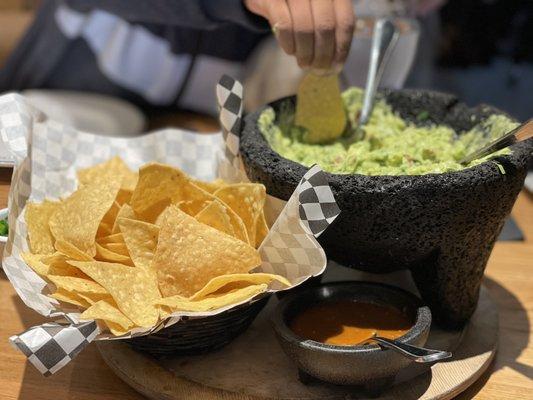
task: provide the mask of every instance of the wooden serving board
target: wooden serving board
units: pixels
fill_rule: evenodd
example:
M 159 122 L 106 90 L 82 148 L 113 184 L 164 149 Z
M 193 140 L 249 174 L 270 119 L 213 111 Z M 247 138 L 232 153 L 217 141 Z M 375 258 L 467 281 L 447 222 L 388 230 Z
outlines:
M 269 323 L 269 315 L 277 301 L 273 298 L 247 331 L 225 348 L 207 355 L 156 360 L 147 355 L 137 352 L 119 341 L 104 341 L 97 344 L 101 354 L 105 361 L 118 376 L 135 389 L 149 398 L 156 400 L 201 399 L 206 400 L 225 398 L 229 400 L 270 399 L 364 399 L 364 394 L 356 388 L 322 384 L 307 386 L 299 382 L 296 368 L 282 351 L 277 342 Z M 453 351 L 452 361 L 438 363 L 430 367 L 414 364 L 401 372 L 397 378 L 394 386 L 383 394 L 379 399 L 449 399 L 459 394 L 475 381 L 488 367 L 496 351 L 498 331 L 498 317 L 497 310 L 486 289 L 482 286 L 478 308 L 468 325 L 461 333 L 432 329 L 426 346 Z M 380 276 L 379 281 L 393 282 L 397 285 L 405 281 L 404 287 L 411 285 L 398 273 Z M 327 280 L 338 280 L 340 274 L 332 272 Z M 379 280 L 365 275 L 356 277 L 368 280 Z

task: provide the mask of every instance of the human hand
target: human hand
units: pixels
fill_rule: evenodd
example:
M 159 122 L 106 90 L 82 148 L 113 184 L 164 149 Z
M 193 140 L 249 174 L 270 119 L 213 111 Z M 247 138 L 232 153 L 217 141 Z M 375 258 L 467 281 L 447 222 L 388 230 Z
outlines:
M 299 66 L 327 70 L 343 64 L 348 54 L 353 36 L 355 17 L 351 0 L 244 0 L 245 5 L 250 11 L 267 19 L 272 27 L 275 35 L 281 47 L 287 54 L 295 56 Z

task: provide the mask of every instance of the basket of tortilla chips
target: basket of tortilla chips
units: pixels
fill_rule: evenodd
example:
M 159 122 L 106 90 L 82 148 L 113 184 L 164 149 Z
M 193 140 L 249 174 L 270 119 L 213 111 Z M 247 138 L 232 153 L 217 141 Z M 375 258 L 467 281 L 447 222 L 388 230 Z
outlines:
M 322 171 L 317 167 L 311 168 L 281 212 L 268 225 L 265 213 L 269 213 L 268 196 L 263 185 L 248 182 L 242 172 L 238 150 L 238 141 L 242 108 L 242 88 L 238 82 L 224 76 L 217 88 L 223 133 L 211 135 L 200 135 L 177 129 L 167 129 L 135 138 L 105 137 L 79 131 L 51 120 L 27 104 L 23 97 L 11 94 L 0 97 L 0 134 L 16 160 L 9 200 L 9 237 L 4 253 L 3 268 L 25 305 L 50 318 L 49 322 L 9 338 L 43 374 L 48 375 L 60 369 L 93 340 L 126 340 L 136 347 L 156 354 L 204 352 L 223 346 L 245 329 L 266 302 L 270 293 L 294 287 L 323 272 L 326 264 L 325 254 L 315 239 L 336 217 L 335 202 Z

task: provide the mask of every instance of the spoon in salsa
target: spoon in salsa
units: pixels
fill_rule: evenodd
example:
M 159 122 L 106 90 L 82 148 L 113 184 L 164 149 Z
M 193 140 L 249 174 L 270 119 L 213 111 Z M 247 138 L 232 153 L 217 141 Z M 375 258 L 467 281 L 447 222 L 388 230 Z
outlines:
M 429 363 L 438 361 L 452 357 L 452 353 L 445 351 L 429 349 L 400 342 L 396 340 L 377 336 L 374 331 L 374 335 L 364 342 L 375 341 L 383 346 L 393 350 L 414 361 L 420 363 Z
M 451 357 L 451 353 L 445 351 L 433 350 L 406 344 L 396 340 L 406 334 L 411 328 L 413 324 L 412 315 L 404 310 L 388 305 L 361 301 L 339 300 L 335 301 L 320 303 L 310 307 L 294 317 L 290 324 L 291 330 L 300 337 L 330 345 L 339 346 L 355 346 L 367 344 L 371 342 L 377 342 L 384 347 L 390 348 L 400 353 L 404 356 L 417 362 L 424 363 L 432 362 Z

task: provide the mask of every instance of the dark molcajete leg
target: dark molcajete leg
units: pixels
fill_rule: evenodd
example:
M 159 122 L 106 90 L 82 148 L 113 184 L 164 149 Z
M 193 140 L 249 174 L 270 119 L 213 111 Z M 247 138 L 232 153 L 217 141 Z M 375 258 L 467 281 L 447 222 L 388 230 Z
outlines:
M 420 265 L 411 269 L 411 274 L 424 301 L 430 306 L 434 320 L 439 326 L 451 329 L 459 329 L 466 323 L 475 310 L 478 300 L 479 292 L 486 262 L 489 256 L 492 245 L 488 248 L 468 252 L 461 246 L 450 245 L 441 249 Z
M 485 268 L 496 240 L 521 188 L 520 180 L 503 180 L 498 186 L 494 183 L 487 184 L 482 188 L 475 188 L 469 195 L 463 194 L 460 199 L 463 207 L 455 207 L 453 215 L 447 228 L 443 229 L 439 244 L 424 261 L 419 262 L 410 267 L 412 276 L 425 302 L 430 306 L 435 322 L 442 327 L 452 329 L 459 328 L 465 324 L 476 309 L 481 284 Z

